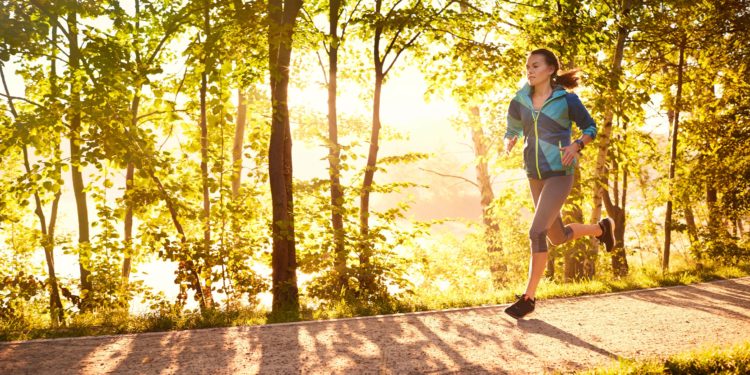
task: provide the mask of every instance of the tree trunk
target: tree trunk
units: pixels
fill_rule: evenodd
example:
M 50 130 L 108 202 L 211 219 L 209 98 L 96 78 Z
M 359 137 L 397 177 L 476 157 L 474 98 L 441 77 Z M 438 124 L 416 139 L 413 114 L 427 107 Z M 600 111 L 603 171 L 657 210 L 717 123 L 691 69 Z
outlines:
M 611 199 L 608 192 L 604 191 L 604 202 L 609 215 L 615 222 L 615 246 L 613 250 L 611 262 L 614 275 L 618 277 L 622 277 L 627 276 L 629 270 L 624 245 L 625 219 L 626 221 L 624 206 L 619 206 L 614 204 Z
M 588 276 L 593 276 L 594 269 L 592 260 L 588 260 L 591 256 L 588 252 L 586 241 L 575 241 L 575 242 L 563 245 L 564 269 L 564 282 L 576 281 Z M 583 211 L 577 204 L 569 203 L 563 207 L 563 218 L 564 222 L 583 222 Z M 580 197 L 582 193 L 582 188 L 580 178 L 580 171 L 576 169 L 574 175 L 574 183 L 572 188 L 569 201 L 576 201 L 575 197 Z
M 268 10 L 270 18 L 269 34 L 269 64 L 272 99 L 272 116 L 269 155 L 269 176 L 273 208 L 273 223 L 272 284 L 273 292 L 272 313 L 275 317 L 297 319 L 299 315 L 299 301 L 296 274 L 296 262 L 293 202 L 291 137 L 287 99 L 288 95 L 289 69 L 292 47 L 292 37 L 297 16 L 302 5 L 302 0 L 268 0 Z
M 126 208 L 124 224 L 124 238 L 125 254 L 122 267 L 121 275 L 121 279 L 123 290 L 127 288 L 131 271 L 132 261 L 132 253 L 133 249 L 132 244 L 133 210 L 130 195 L 132 191 L 134 182 L 134 176 L 135 166 L 131 155 L 126 168 L 126 181 L 124 197 Z M 134 135 L 137 127 L 137 121 L 140 99 L 140 87 L 135 92 L 131 105 L 131 116 L 130 133 Z
M 494 192 L 491 183 L 489 172 L 486 140 L 484 131 L 481 125 L 479 107 L 473 105 L 470 109 L 470 120 L 472 128 L 472 139 L 474 146 L 475 156 L 477 161 L 475 165 L 477 185 L 480 189 L 482 213 L 485 235 L 485 240 L 490 261 L 490 269 L 494 287 L 498 289 L 505 280 L 505 274 L 506 268 L 502 261 L 502 253 L 503 251 L 499 236 L 499 226 L 496 220 L 492 216 L 490 211 L 491 205 L 494 200 Z
M 76 204 L 79 236 L 79 261 L 81 304 L 81 311 L 87 311 L 93 308 L 91 294 L 93 290 L 92 280 L 90 279 L 91 273 L 88 268 L 90 249 L 89 222 L 85 188 L 82 175 L 81 126 L 81 109 L 80 88 L 77 82 L 81 79 L 74 76 L 80 67 L 80 52 L 78 44 L 77 15 L 73 10 L 67 17 L 69 50 L 69 67 L 74 77 L 70 89 L 70 107 L 68 112 L 70 128 L 70 157 L 72 182 Z
M 679 117 L 681 109 L 681 101 L 683 78 L 684 56 L 686 42 L 684 35 L 680 45 L 679 56 L 677 91 L 676 95 L 675 114 L 672 135 L 669 176 L 670 192 L 668 198 L 665 219 L 665 232 L 664 251 L 662 267 L 664 272 L 667 272 L 669 268 L 669 262 L 671 241 L 672 219 L 672 208 L 673 204 L 671 196 L 672 188 L 674 181 L 675 172 L 677 157 L 677 149 L 679 130 Z
M 620 196 L 619 182 L 620 164 L 617 159 L 613 157 L 612 163 L 614 174 L 614 183 L 612 187 L 614 195 L 614 200 L 611 198 L 608 190 L 604 190 L 603 194 L 604 202 L 608 214 L 615 222 L 615 245 L 612 253 L 611 262 L 614 275 L 618 277 L 623 277 L 627 275 L 629 271 L 626 251 L 624 245 L 624 237 L 626 222 L 626 210 L 625 210 L 627 199 L 628 177 L 627 168 L 623 166 L 622 170 L 623 176 L 622 196 Z M 627 131 L 627 122 L 623 126 L 623 130 Z M 625 143 L 627 136 L 623 136 L 622 142 Z
M 52 206 L 52 212 L 49 227 L 49 233 L 42 206 L 41 199 L 38 192 L 34 190 L 35 213 L 39 219 L 40 229 L 42 236 L 41 242 L 44 250 L 48 271 L 50 295 L 49 308 L 50 306 L 50 318 L 53 328 L 65 323 L 64 322 L 64 312 L 59 293 L 59 288 L 55 270 L 54 259 L 54 229 L 56 221 L 58 205 L 61 193 L 59 189 L 55 194 Z M 10 112 L 15 120 L 18 120 L 18 114 L 11 98 L 2 67 L 0 65 L 0 76 L 9 105 Z M 24 167 L 27 175 L 31 175 L 32 171 L 30 165 L 27 145 L 25 143 L 22 148 L 24 163 Z M 53 77 L 51 80 L 53 98 L 57 98 L 55 80 Z M 51 76 L 54 77 L 56 73 L 54 58 L 52 61 Z M 53 35 L 56 35 L 56 26 L 53 29 Z M 61 171 L 58 163 L 58 173 Z M 55 150 L 60 150 L 58 145 Z
M 361 246 L 360 259 L 360 263 L 364 269 L 367 269 L 371 255 L 372 249 L 369 239 L 369 204 L 370 192 L 373 182 L 377 159 L 377 155 L 379 147 L 379 132 L 381 127 L 380 118 L 380 98 L 383 80 L 382 69 L 376 68 L 375 85 L 375 89 L 373 101 L 373 115 L 370 145 L 366 169 L 365 171 L 360 200 L 360 232 L 363 242 Z M 372 275 L 368 272 L 364 273 L 361 283 L 365 289 L 370 289 L 374 280 Z M 381 67 L 380 64 L 375 64 Z
M 58 210 L 61 193 L 59 190 L 55 195 L 52 205 L 50 220 L 47 229 L 46 238 L 43 243 L 48 269 L 48 273 L 50 281 L 50 315 L 53 326 L 61 324 L 65 326 L 64 311 L 61 300 L 59 290 L 59 284 L 56 275 L 54 257 L 55 237 L 54 239 Z M 43 217 L 40 217 L 40 223 L 44 221 Z M 58 167 L 58 172 L 61 172 L 61 168 Z
M 684 213 L 686 220 L 688 235 L 691 245 L 693 245 L 697 242 L 698 238 L 698 232 L 693 211 L 690 202 L 685 201 L 684 205 L 685 203 Z
M 135 167 L 133 162 L 129 161 L 127 165 L 126 174 L 125 202 L 126 206 L 126 210 L 124 224 L 124 237 L 125 255 L 121 272 L 122 286 L 125 287 L 129 284 L 129 277 L 131 272 L 132 260 L 132 238 L 133 216 L 133 209 L 132 205 L 129 201 L 129 194 L 133 188 L 134 178 L 134 171 Z
M 47 262 L 51 293 L 50 298 L 50 312 L 51 320 L 54 326 L 61 324 L 65 325 L 64 311 L 60 297 L 59 284 L 56 275 L 54 260 L 55 237 L 55 233 L 59 204 L 62 192 L 60 188 L 55 194 L 52 204 L 51 212 L 44 245 L 45 257 Z M 50 91 L 53 98 L 59 98 L 60 91 L 57 82 L 57 63 L 56 59 L 57 51 L 53 51 L 50 60 Z M 55 148 L 58 159 L 61 153 L 60 140 L 60 135 L 56 134 Z M 53 40 L 57 40 L 57 27 L 56 25 L 58 18 L 56 14 L 52 17 L 55 21 L 52 30 L 52 36 Z M 58 161 L 57 166 L 57 175 L 62 177 L 62 166 Z M 43 228 L 44 219 L 43 214 L 40 218 L 40 224 Z
M 329 54 L 328 106 L 328 126 L 329 168 L 331 203 L 331 218 L 334 240 L 335 263 L 334 267 L 338 276 L 339 289 L 344 288 L 348 282 L 346 262 L 347 256 L 345 248 L 345 234 L 343 222 L 344 206 L 344 195 L 340 180 L 340 152 L 341 148 L 338 142 L 337 107 L 337 84 L 338 52 L 340 41 L 338 30 L 339 15 L 341 4 L 341 0 L 331 0 L 329 8 L 329 32 L 331 39 Z
M 598 148 L 595 172 L 594 199 L 592 213 L 590 219 L 591 224 L 599 221 L 601 217 L 601 209 L 603 196 L 607 183 L 608 170 L 607 169 L 607 157 L 610 144 L 612 129 L 612 123 L 614 115 L 614 110 L 611 106 L 607 106 L 605 111 L 603 127 L 597 135 L 598 143 Z M 624 47 L 630 29 L 622 24 L 618 27 L 617 42 L 613 58 L 611 79 L 609 83 L 609 90 L 617 97 Z M 631 0 L 623 0 L 622 7 L 622 15 L 626 17 L 631 8 Z M 592 246 L 596 247 L 597 243 L 595 237 L 591 237 Z
M 594 199 L 590 222 L 595 223 L 599 221 L 601 217 L 602 199 L 609 200 L 609 213 L 616 225 L 615 236 L 618 241 L 612 255 L 613 272 L 617 275 L 627 274 L 627 261 L 622 240 L 624 236 L 624 222 L 625 218 L 624 209 L 612 204 L 607 189 L 609 172 L 607 168 L 607 158 L 611 139 L 614 111 L 611 106 L 607 106 L 605 111 L 603 127 L 597 136 L 598 140 L 598 149 L 595 172 Z M 608 89 L 614 94 L 616 104 L 618 95 L 621 67 L 626 39 L 631 29 L 620 23 L 617 34 L 617 41 L 612 63 L 612 74 Z M 631 8 L 631 0 L 622 0 L 622 17 L 627 16 Z M 598 249 L 598 240 L 591 236 L 590 245 L 593 249 Z M 593 261 L 589 264 L 593 266 Z
M 176 208 L 169 196 L 161 181 L 150 167 L 144 165 L 143 169 L 149 176 L 156 185 L 163 197 L 174 226 L 179 235 L 180 241 L 183 246 L 187 246 L 187 237 L 179 220 Z M 207 300 L 203 294 L 204 290 L 201 285 L 199 272 L 196 270 L 192 261 L 179 261 L 178 270 L 187 272 L 188 277 L 188 281 L 198 297 L 201 310 L 205 310 L 207 306 Z M 184 291 L 181 286 L 181 295 Z
M 242 170 L 242 154 L 244 142 L 244 134 L 246 126 L 247 108 L 247 104 L 248 96 L 240 89 L 238 89 L 238 99 L 239 97 L 238 109 L 232 153 L 233 162 L 232 179 L 232 199 L 235 200 L 238 198 L 241 184 Z
M 201 74 L 200 101 L 200 123 L 201 135 L 200 139 L 201 149 L 201 174 L 203 201 L 203 208 L 202 215 L 204 232 L 203 233 L 203 249 L 206 265 L 206 272 L 210 273 L 212 265 L 211 248 L 210 199 L 208 181 L 208 135 L 206 106 L 207 76 L 210 69 L 210 48 L 209 44 L 210 32 L 210 10 L 209 1 L 204 1 L 204 30 L 206 34 L 206 39 L 204 43 L 203 59 L 204 69 Z M 209 308 L 213 308 L 213 302 L 210 283 L 210 275 L 206 277 L 206 285 L 203 286 L 203 295 L 205 307 Z
M 706 199 L 708 210 L 708 227 L 709 231 L 712 235 L 716 234 L 721 222 L 718 212 L 717 207 L 717 190 L 711 181 L 706 181 Z
M 373 42 L 373 57 L 375 72 L 375 83 L 373 101 L 372 126 L 370 144 L 367 163 L 364 175 L 360 199 L 360 232 L 362 240 L 359 258 L 362 269 L 367 270 L 372 249 L 369 239 L 369 200 L 376 167 L 379 144 L 379 132 L 381 127 L 380 118 L 380 107 L 382 86 L 384 79 L 384 64 L 381 59 L 379 47 L 383 31 L 382 23 L 377 23 L 375 27 Z M 363 271 L 364 273 L 360 281 L 361 287 L 368 290 L 372 288 L 373 280 L 373 276 L 369 271 Z M 381 14 L 382 0 L 376 0 L 375 7 L 375 13 Z

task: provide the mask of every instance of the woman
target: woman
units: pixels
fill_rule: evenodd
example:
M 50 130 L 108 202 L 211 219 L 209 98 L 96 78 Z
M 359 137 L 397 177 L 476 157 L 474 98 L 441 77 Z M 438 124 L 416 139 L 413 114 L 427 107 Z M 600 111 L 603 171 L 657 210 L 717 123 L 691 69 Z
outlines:
M 527 58 L 526 69 L 528 83 L 517 93 L 509 106 L 505 139 L 506 156 L 511 151 L 519 136 L 523 134 L 525 139 L 523 153 L 525 167 L 535 208 L 535 213 L 529 233 L 531 244 L 531 258 L 526 292 L 504 311 L 515 318 L 521 318 L 534 311 L 536 290 L 547 263 L 547 237 L 554 246 L 586 236 L 596 236 L 609 253 L 614 245 L 614 221 L 607 217 L 597 224 L 589 225 L 574 223 L 563 225 L 560 211 L 573 185 L 575 168 L 579 154 L 596 136 L 597 128 L 592 118 L 576 94 L 565 91 L 578 86 L 578 69 L 558 74 L 561 65 L 555 54 L 547 49 L 538 49 L 531 52 Z M 582 130 L 582 137 L 571 142 L 572 121 Z

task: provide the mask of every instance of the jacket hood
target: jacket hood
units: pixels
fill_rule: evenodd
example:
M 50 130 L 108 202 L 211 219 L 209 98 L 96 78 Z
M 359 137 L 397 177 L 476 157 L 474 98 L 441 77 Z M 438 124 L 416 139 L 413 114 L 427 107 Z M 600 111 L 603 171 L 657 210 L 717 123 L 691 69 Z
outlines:
M 526 82 L 523 87 L 518 90 L 516 95 L 519 97 L 525 96 L 530 98 L 532 93 L 533 87 Z M 564 94 L 568 92 L 566 90 L 561 84 L 554 84 L 552 87 L 552 91 L 551 98 L 555 98 Z

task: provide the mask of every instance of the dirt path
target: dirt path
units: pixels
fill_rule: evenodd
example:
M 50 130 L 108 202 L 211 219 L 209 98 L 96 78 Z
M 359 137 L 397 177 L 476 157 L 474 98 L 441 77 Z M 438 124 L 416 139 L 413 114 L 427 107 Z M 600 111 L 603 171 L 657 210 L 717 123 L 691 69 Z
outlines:
M 130 374 L 185 373 L 218 374 L 260 373 L 275 374 L 339 373 L 355 374 L 490 373 L 541 373 L 553 370 L 574 370 L 605 364 L 617 357 L 663 356 L 711 344 L 730 344 L 750 339 L 750 277 L 695 285 L 545 301 L 539 302 L 535 313 L 525 320 L 516 321 L 502 313 L 504 305 L 342 320 L 115 336 L 0 343 L 0 374 L 75 374 L 126 373 Z

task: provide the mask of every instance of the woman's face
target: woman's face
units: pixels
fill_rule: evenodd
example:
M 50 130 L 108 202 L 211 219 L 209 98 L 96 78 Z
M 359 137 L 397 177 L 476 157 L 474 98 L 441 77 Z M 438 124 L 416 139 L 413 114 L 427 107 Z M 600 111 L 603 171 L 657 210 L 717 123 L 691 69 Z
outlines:
M 541 83 L 549 82 L 551 76 L 555 70 L 554 66 L 547 64 L 543 55 L 539 54 L 532 54 L 527 58 L 526 69 L 527 79 L 530 86 L 535 86 Z

